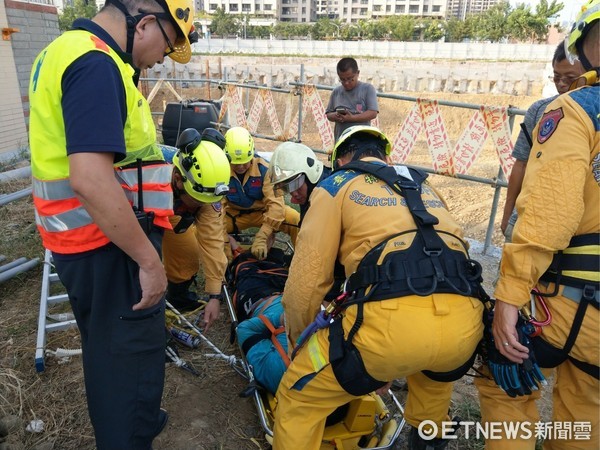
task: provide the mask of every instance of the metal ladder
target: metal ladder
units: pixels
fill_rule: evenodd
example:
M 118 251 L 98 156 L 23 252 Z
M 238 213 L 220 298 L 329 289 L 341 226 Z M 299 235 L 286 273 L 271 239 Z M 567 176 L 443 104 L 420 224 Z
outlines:
M 42 372 L 46 369 L 44 360 L 45 356 L 46 336 L 48 332 L 64 330 L 73 327 L 77 326 L 75 320 L 55 321 L 48 322 L 48 308 L 49 306 L 68 301 L 68 295 L 65 293 L 54 295 L 50 295 L 51 286 L 61 283 L 57 273 L 53 271 L 52 257 L 50 251 L 46 249 L 44 259 L 43 276 L 40 300 L 40 307 L 38 321 L 38 328 L 35 358 L 35 365 L 37 372 Z

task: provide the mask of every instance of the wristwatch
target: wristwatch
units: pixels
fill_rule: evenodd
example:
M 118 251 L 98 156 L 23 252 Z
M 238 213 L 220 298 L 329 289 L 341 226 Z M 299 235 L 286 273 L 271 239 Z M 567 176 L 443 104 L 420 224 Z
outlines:
M 209 301 L 213 299 L 217 299 L 217 300 L 221 301 L 222 297 L 222 295 L 220 294 L 209 294 Z

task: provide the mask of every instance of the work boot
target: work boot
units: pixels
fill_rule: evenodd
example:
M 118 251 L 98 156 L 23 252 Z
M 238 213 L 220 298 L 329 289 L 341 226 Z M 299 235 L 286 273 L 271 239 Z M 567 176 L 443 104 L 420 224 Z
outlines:
M 418 428 L 412 427 L 409 433 L 408 442 L 408 450 L 441 450 L 446 449 L 451 439 L 435 438 L 430 440 L 426 440 L 420 437 L 418 432 Z M 458 423 L 462 419 L 456 417 L 451 420 Z M 456 434 L 456 426 L 451 434 Z
M 159 412 L 159 416 L 158 427 L 155 433 L 155 437 L 161 434 L 167 424 L 169 416 L 166 410 L 162 408 L 160 408 Z
M 166 296 L 167 301 L 174 307 L 181 312 L 188 312 L 197 309 L 200 305 L 198 295 L 189 289 L 196 279 L 192 278 L 183 282 L 175 283 L 168 281 Z

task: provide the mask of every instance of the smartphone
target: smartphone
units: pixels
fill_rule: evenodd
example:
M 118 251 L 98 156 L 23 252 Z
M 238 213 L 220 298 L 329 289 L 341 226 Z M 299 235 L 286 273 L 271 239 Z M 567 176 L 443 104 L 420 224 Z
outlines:
M 339 114 L 344 115 L 348 114 L 348 112 L 347 108 L 343 107 L 338 107 L 334 110 Z

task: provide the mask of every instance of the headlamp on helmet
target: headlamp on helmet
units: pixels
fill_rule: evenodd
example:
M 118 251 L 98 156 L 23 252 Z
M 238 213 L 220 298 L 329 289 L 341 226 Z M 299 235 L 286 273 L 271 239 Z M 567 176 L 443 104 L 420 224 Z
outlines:
M 197 130 L 189 128 L 183 131 L 177 141 L 178 152 L 173 159 L 173 163 L 180 171 L 185 192 L 197 201 L 208 203 L 212 203 L 220 201 L 222 197 L 228 193 L 228 185 L 230 172 L 229 163 L 221 148 L 211 140 L 202 139 Z

